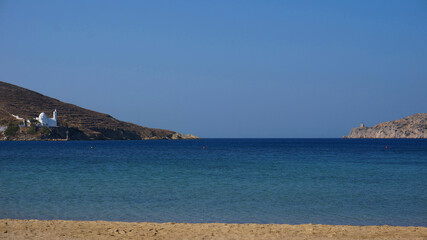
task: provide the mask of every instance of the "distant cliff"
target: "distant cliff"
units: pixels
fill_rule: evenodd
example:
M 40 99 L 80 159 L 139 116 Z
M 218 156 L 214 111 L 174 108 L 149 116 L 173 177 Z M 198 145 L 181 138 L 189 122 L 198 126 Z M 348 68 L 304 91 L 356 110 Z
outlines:
M 376 125 L 372 127 L 360 126 L 362 127 L 352 128 L 349 135 L 343 138 L 427 138 L 427 113 L 418 113 L 398 120 L 387 122 L 381 123 Z
M 144 127 L 131 123 L 120 121 L 107 114 L 96 112 L 54 99 L 24 88 L 0 81 L 0 140 L 29 140 L 52 139 L 65 139 L 68 131 L 68 138 L 71 140 L 128 140 L 151 139 L 197 139 L 198 137 L 191 135 L 186 135 L 168 130 Z M 50 117 L 52 113 L 56 108 L 58 112 L 58 128 L 37 128 L 21 127 L 13 131 L 13 134 L 5 134 L 7 125 L 12 122 L 16 124 L 22 123 L 22 120 L 17 119 L 17 116 L 24 119 L 29 120 L 33 119 L 38 116 L 41 112 L 45 112 Z

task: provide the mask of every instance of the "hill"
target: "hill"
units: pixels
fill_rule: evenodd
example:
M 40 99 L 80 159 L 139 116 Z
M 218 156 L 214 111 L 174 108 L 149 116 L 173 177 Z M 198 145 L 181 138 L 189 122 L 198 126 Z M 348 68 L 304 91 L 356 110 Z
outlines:
M 18 120 L 13 115 L 30 120 L 38 117 L 41 112 L 45 112 L 50 117 L 56 108 L 58 112 L 58 127 L 47 129 L 50 131 L 36 131 L 38 133 L 28 134 L 26 128 L 21 128 L 14 137 L 9 137 L 9 139 L 16 140 L 59 139 L 66 138 L 66 133 L 68 130 L 68 136 L 70 140 L 127 140 L 150 139 L 192 139 L 197 137 L 190 135 L 184 135 L 170 130 L 158 129 L 144 127 L 131 123 L 120 121 L 107 114 L 101 113 L 76 106 L 72 104 L 62 102 L 58 100 L 24 88 L 15 85 L 0 81 L 0 130 L 3 125 L 3 136 L 5 127 L 10 122 L 23 122 Z M 0 133 L 0 141 L 3 138 Z
M 404 118 L 393 121 L 388 122 L 380 123 L 372 127 L 367 127 L 363 126 L 355 128 L 352 128 L 349 135 L 343 138 L 427 138 L 427 113 L 419 113 Z

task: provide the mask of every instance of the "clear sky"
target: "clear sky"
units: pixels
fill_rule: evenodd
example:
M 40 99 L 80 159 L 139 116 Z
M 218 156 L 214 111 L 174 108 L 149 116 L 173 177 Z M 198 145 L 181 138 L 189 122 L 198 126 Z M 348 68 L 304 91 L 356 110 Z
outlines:
M 358 0 L 294 1 L 93 1 L 32 1 L 0 0 L 0 80 L 34 90 L 46 95 L 93 110 L 110 114 L 118 119 L 150 127 L 163 128 L 205 137 L 341 137 L 362 122 L 369 126 L 420 112 L 427 112 L 427 1 Z

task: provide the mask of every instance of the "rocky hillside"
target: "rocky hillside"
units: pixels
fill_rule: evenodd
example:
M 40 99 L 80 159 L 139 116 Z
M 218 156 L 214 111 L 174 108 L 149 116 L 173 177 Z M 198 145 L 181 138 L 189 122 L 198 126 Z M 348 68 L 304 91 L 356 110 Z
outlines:
M 58 128 L 51 128 L 47 130 L 34 132 L 28 133 L 28 127 L 21 127 L 17 132 L 16 136 L 9 137 L 10 140 L 64 139 L 68 130 L 69 139 L 74 140 L 127 140 L 150 139 L 193 139 L 198 137 L 191 135 L 185 135 L 169 130 L 157 129 L 149 128 L 126 122 L 120 121 L 107 114 L 97 112 L 82 108 L 72 104 L 62 102 L 58 100 L 24 88 L 0 81 L 0 131 L 3 127 L 3 131 L 0 134 L 0 140 L 4 140 L 4 128 L 10 121 L 20 123 L 13 115 L 26 119 L 33 119 L 38 116 L 41 112 L 45 112 L 49 117 L 52 117 L 52 113 L 56 108 L 58 112 Z
M 398 120 L 387 122 L 381 123 L 376 125 L 372 127 L 360 126 L 362 127 L 352 128 L 349 135 L 343 138 L 427 138 L 427 113 L 418 113 Z

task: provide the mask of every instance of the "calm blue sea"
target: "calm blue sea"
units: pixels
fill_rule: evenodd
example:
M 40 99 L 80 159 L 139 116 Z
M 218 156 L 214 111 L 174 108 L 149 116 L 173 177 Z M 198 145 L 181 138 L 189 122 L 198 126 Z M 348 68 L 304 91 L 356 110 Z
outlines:
M 0 218 L 31 219 L 108 220 L 121 221 L 261 223 L 276 223 L 299 224 L 305 223 L 326 224 L 427 226 L 427 140 L 293 139 L 205 139 L 180 141 L 88 141 L 54 142 L 0 142 Z

